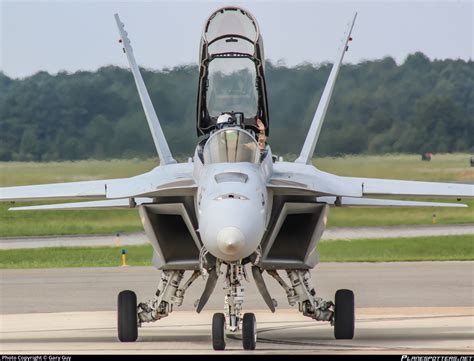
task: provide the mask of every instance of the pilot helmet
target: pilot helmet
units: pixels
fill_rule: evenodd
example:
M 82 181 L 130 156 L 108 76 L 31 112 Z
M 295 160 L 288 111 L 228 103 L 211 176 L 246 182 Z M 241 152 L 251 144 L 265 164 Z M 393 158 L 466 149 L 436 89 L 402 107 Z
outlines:
M 236 122 L 235 121 L 234 117 L 230 114 L 226 113 L 222 113 L 217 119 L 216 123 L 216 127 L 217 129 L 221 129 L 226 126 L 231 125 Z

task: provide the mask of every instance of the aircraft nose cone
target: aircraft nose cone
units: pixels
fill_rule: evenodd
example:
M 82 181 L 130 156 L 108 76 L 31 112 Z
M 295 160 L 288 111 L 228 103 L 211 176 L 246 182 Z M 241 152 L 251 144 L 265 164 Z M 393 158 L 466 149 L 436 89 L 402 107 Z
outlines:
M 220 251 L 225 254 L 230 256 L 235 255 L 242 251 L 245 245 L 245 238 L 242 232 L 238 228 L 234 227 L 227 227 L 220 230 L 217 235 L 217 244 Z

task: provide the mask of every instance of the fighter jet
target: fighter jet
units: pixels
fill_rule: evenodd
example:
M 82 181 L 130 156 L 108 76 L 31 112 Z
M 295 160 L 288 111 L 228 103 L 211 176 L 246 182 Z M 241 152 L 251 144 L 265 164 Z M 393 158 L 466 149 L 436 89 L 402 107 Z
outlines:
M 137 208 L 147 236 L 153 248 L 153 265 L 162 272 L 157 291 L 149 301 L 137 304 L 137 296 L 129 289 L 118 294 L 118 339 L 123 342 L 137 341 L 139 327 L 143 324 L 160 320 L 182 305 L 187 289 L 199 277 L 205 278 L 205 287 L 195 306 L 198 313 L 204 308 L 219 279 L 223 279 L 226 292 L 223 313 L 215 313 L 212 319 L 212 345 L 215 350 L 223 350 L 226 345 L 226 334 L 241 333 L 243 349 L 254 350 L 257 343 L 256 319 L 254 313 L 243 313 L 244 283 L 250 269 L 258 290 L 269 309 L 274 313 L 278 303 L 269 294 L 263 275 L 264 271 L 279 283 L 291 306 L 296 305 L 303 315 L 333 325 L 335 339 L 353 339 L 355 297 L 351 290 L 341 289 L 336 292 L 334 300 L 323 300 L 311 283 L 310 272 L 318 263 L 317 245 L 325 228 L 329 207 L 439 207 L 464 207 L 458 203 L 436 203 L 367 197 L 376 196 L 391 196 L 474 197 L 474 185 L 348 177 L 338 176 L 321 171 L 312 165 L 312 159 L 342 61 L 348 47 L 357 13 L 349 22 L 299 156 L 293 163 L 273 155 L 267 140 L 270 127 L 269 105 L 267 101 L 263 41 L 255 18 L 246 10 L 235 7 L 225 7 L 213 12 L 205 24 L 200 45 L 196 127 L 198 138 L 194 156 L 184 163 L 179 163 L 173 158 L 136 62 L 130 41 L 119 16 L 115 15 L 120 37 L 119 41 L 127 57 L 160 161 L 159 165 L 148 173 L 128 178 L 0 188 L 0 201 L 86 198 L 96 198 L 101 200 L 11 208 L 17 210 L 105 208 Z

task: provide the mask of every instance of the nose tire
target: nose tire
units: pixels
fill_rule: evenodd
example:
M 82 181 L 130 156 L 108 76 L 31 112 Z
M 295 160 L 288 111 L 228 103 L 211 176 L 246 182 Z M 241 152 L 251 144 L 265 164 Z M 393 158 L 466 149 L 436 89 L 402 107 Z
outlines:
M 242 326 L 242 334 L 243 350 L 255 350 L 257 341 L 256 316 L 252 313 L 245 313 L 243 317 Z
M 225 315 L 222 313 L 214 313 L 212 321 L 212 341 L 213 349 L 217 351 L 220 350 L 224 350 L 226 346 L 225 335 Z

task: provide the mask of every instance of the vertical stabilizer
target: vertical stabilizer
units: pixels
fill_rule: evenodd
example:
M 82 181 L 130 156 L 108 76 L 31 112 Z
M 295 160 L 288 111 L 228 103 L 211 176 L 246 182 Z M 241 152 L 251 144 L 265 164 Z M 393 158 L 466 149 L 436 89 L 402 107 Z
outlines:
M 351 33 L 358 13 L 355 13 L 352 19 L 349 23 L 342 43 L 338 53 L 338 57 L 334 63 L 326 84 L 311 124 L 310 129 L 304 143 L 303 147 L 299 156 L 295 161 L 296 163 L 310 164 L 319 136 L 330 101 L 339 70 L 346 51 L 348 48 L 348 43 L 351 39 Z
M 127 33 L 124 29 L 124 24 L 120 21 L 119 14 L 114 14 L 121 39 L 122 44 L 128 60 L 137 88 L 139 95 L 154 142 L 157 151 L 160 159 L 160 164 L 171 164 L 176 162 L 172 155 L 154 108 L 133 54 L 133 50 Z

